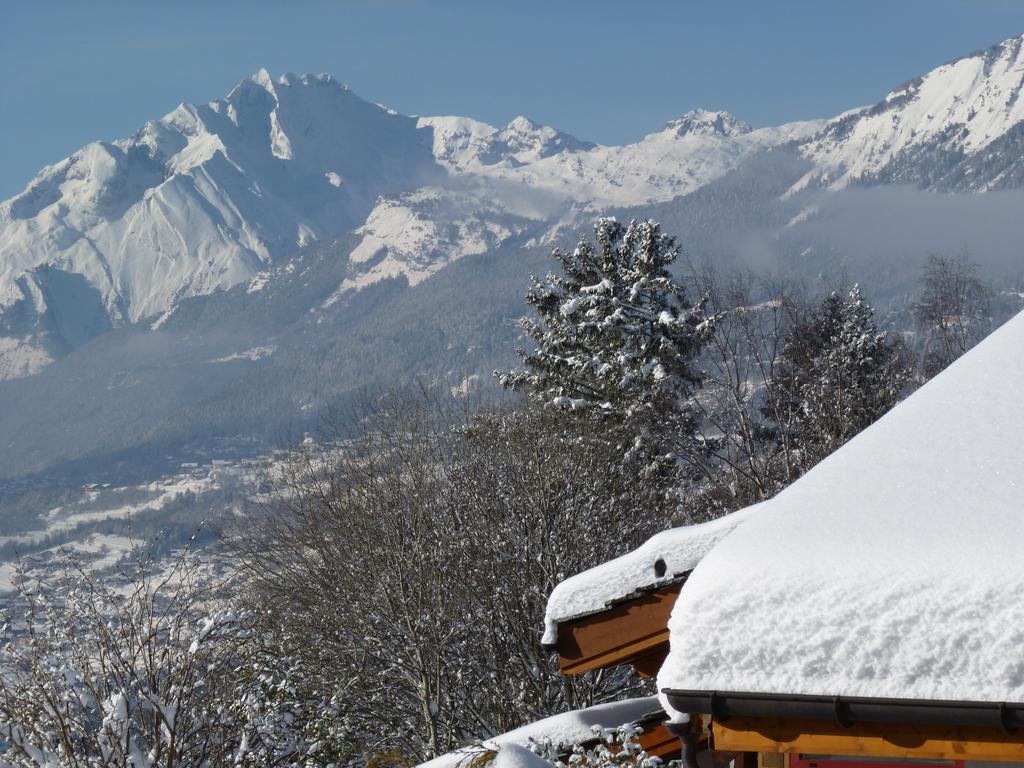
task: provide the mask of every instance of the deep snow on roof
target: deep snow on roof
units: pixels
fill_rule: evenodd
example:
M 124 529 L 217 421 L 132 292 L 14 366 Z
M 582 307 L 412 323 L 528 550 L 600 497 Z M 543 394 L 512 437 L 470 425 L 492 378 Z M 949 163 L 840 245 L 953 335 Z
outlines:
M 689 578 L 670 620 L 671 652 L 658 678 L 658 688 L 989 701 L 1024 701 L 1024 313 L 1020 314 L 769 503 L 757 515 L 720 542 L 702 561 Z
M 497 749 L 499 755 L 508 746 L 528 747 L 531 742 L 541 743 L 549 742 L 557 746 L 570 746 L 588 741 L 594 736 L 592 727 L 614 728 L 629 723 L 633 723 L 655 712 L 660 712 L 661 706 L 656 695 L 602 704 L 584 709 L 557 714 L 483 741 L 479 747 L 470 747 L 446 754 L 421 764 L 416 768 L 468 768 L 483 749 Z M 510 749 L 506 754 L 507 759 L 526 766 L 532 763 L 522 750 Z
M 557 642 L 557 624 L 575 618 L 598 612 L 645 589 L 669 583 L 693 569 L 704 555 L 720 540 L 759 507 L 755 506 L 703 524 L 675 528 L 657 534 L 635 550 L 562 581 L 553 590 L 547 603 L 543 644 L 552 645 Z M 655 564 L 660 560 L 665 564 L 660 577 Z

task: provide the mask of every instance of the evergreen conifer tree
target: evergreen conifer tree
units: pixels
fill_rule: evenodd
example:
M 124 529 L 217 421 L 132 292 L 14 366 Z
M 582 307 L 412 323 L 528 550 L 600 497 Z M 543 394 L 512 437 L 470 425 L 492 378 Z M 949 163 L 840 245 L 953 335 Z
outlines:
M 890 341 L 886 333 L 878 331 L 873 309 L 862 297 L 858 286 L 844 296 L 834 292 L 823 300 L 807 318 L 793 325 L 784 341 L 777 382 L 785 407 L 790 415 L 794 438 L 801 455 L 801 464 L 804 471 L 875 421 L 894 405 L 910 379 L 910 373 L 898 342 Z
M 595 226 L 595 244 L 584 237 L 570 253 L 555 248 L 552 255 L 561 265 L 561 273 L 534 279 L 526 297 L 538 317 L 521 321 L 524 329 L 537 345 L 534 351 L 520 351 L 526 370 L 498 375 L 505 386 L 525 389 L 548 404 L 599 416 L 621 432 L 627 456 L 646 457 L 649 464 L 671 463 L 672 453 L 694 433 L 695 419 L 690 399 L 701 384 L 701 374 L 694 361 L 712 331 L 713 318 L 706 316 L 703 301 L 692 305 L 667 269 L 680 253 L 673 239 L 663 233 L 654 221 L 631 222 L 625 227 L 613 218 L 601 218 Z

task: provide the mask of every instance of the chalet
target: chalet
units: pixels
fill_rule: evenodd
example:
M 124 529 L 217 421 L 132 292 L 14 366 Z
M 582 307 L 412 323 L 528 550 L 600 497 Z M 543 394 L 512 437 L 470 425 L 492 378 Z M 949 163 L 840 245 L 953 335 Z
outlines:
M 565 674 L 626 663 L 656 680 L 669 723 L 658 728 L 680 736 L 685 763 L 736 761 L 766 768 L 848 768 L 931 764 L 954 765 L 984 761 L 1024 761 L 1024 314 L 1015 318 L 771 501 L 705 525 L 664 532 L 628 555 L 565 581 L 550 596 L 545 641 L 557 649 Z

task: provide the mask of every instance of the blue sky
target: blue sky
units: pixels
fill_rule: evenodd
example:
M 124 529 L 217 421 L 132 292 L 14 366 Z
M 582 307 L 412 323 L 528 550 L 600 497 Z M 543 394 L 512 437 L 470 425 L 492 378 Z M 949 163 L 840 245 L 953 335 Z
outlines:
M 61 2 L 8 0 L 0 8 L 0 200 L 18 192 L 44 164 L 55 162 L 90 141 L 128 136 L 148 119 L 164 115 L 182 101 L 205 101 L 225 94 L 236 82 L 264 65 L 273 73 L 329 71 L 364 97 L 410 114 L 463 114 L 501 125 L 519 113 L 601 143 L 634 141 L 691 107 L 726 109 L 756 126 L 829 115 L 878 99 L 894 86 L 948 60 L 1024 32 L 1024 0 L 665 0 L 427 1 L 277 2 Z

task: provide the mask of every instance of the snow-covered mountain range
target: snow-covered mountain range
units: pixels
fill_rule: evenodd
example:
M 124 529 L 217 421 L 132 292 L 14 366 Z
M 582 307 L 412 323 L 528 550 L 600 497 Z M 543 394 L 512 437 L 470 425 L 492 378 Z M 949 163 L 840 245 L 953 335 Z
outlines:
M 340 293 L 398 273 L 416 282 L 459 256 L 483 252 L 508 237 L 537 229 L 537 224 L 614 205 L 625 206 L 676 197 L 719 177 L 753 152 L 813 134 L 821 124 L 812 122 L 755 131 L 726 113 L 692 112 L 634 145 L 601 148 L 519 116 L 501 129 L 462 117 L 407 117 L 362 99 L 328 75 L 272 77 L 262 69 L 221 99 L 198 106 L 184 104 L 125 140 L 93 143 L 40 173 L 22 193 L 0 205 L 0 311 L 20 318 L 23 328 L 0 342 L 0 371 L 8 376 L 34 373 L 56 352 L 112 325 L 158 319 L 182 298 L 210 293 L 252 279 L 299 248 L 354 230 L 364 239 L 351 257 L 352 273 L 338 288 Z M 61 344 L 35 345 L 23 336 L 27 318 L 44 319 L 49 313 Z M 71 334 L 59 333 L 71 307 L 71 324 L 80 325 L 85 310 L 93 326 Z
M 412 117 L 364 100 L 329 75 L 253 74 L 220 100 L 180 107 L 124 140 L 94 143 L 40 172 L 22 193 L 0 204 L 0 383 L 0 428 L 23 420 L 26 399 L 45 389 L 44 370 L 67 357 L 67 366 L 85 365 L 78 349 L 112 350 L 123 338 L 157 340 L 187 326 L 191 339 L 226 332 L 248 311 L 264 334 L 194 353 L 192 360 L 259 367 L 281 355 L 284 323 L 310 322 L 343 335 L 354 333 L 350 307 L 369 286 L 418 286 L 443 273 L 456 280 L 453 264 L 468 257 L 488 257 L 491 273 L 458 277 L 491 285 L 507 269 L 503 290 L 520 296 L 530 262 L 497 265 L 494 254 L 540 253 L 551 244 L 572 240 L 598 213 L 655 214 L 670 223 L 677 218 L 691 229 L 678 235 L 708 257 L 727 247 L 793 259 L 836 247 L 823 227 L 832 193 L 903 185 L 944 194 L 1017 190 L 1024 180 L 1024 36 L 947 64 L 893 91 L 877 103 L 836 117 L 754 129 L 728 113 L 694 110 L 631 145 L 599 146 L 519 116 L 500 129 L 466 117 Z M 143 376 L 128 369 L 116 383 L 96 381 L 97 391 L 112 392 Z M 29 376 L 38 386 L 13 386 Z

